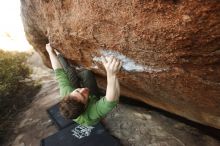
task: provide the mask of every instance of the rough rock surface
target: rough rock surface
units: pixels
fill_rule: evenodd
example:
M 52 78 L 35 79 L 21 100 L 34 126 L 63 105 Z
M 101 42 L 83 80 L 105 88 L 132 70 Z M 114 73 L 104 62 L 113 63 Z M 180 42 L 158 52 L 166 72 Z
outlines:
M 123 95 L 140 100 L 152 105 L 200 123 L 218 128 L 220 128 L 220 25 L 220 4 L 219 0 L 212 0 L 208 1 L 198 0 L 151 0 L 147 1 L 139 0 L 125 0 L 121 1 L 115 0 L 44 0 L 21 0 L 22 17 L 27 38 L 43 59 L 45 64 L 50 66 L 47 54 L 45 50 L 45 44 L 49 42 L 69 59 L 73 64 L 91 69 L 96 73 L 100 87 L 105 88 L 106 84 L 105 79 L 105 72 L 100 63 L 100 56 L 111 54 L 119 58 L 124 62 L 123 69 L 119 75 L 120 82 Z

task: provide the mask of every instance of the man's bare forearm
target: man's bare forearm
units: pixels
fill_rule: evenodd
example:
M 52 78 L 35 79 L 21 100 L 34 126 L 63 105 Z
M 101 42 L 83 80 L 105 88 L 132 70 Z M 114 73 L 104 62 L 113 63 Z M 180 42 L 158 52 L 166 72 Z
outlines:
M 55 70 L 61 68 L 62 68 L 62 66 L 59 61 L 57 57 L 57 56 L 54 51 L 50 46 L 48 43 L 46 46 L 46 48 L 50 58 L 51 63 L 53 70 Z
M 50 58 L 52 67 L 54 71 L 55 70 L 61 68 L 62 68 L 62 67 L 56 55 L 57 54 L 51 53 L 49 53 Z
M 106 97 L 107 101 L 117 101 L 119 99 L 120 93 L 120 87 L 118 79 L 116 75 L 111 75 L 107 74 L 107 82 Z
M 109 101 L 117 101 L 119 99 L 120 93 L 120 88 L 119 81 L 117 77 L 117 73 L 118 73 L 122 65 L 122 63 L 121 61 L 117 59 L 112 56 L 106 58 L 104 57 L 102 57 L 102 62 L 106 70 L 107 74 L 107 83 L 106 96 L 106 100 Z

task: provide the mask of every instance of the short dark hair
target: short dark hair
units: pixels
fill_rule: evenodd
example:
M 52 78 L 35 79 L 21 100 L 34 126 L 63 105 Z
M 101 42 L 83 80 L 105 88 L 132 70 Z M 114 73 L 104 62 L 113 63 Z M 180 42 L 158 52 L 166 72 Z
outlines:
M 78 117 L 80 115 L 85 111 L 85 104 L 77 100 L 76 99 L 76 98 L 70 95 L 68 95 L 64 97 L 63 98 L 60 103 L 59 105 L 59 109 L 62 116 L 64 116 L 64 118 L 69 119 L 74 119 Z

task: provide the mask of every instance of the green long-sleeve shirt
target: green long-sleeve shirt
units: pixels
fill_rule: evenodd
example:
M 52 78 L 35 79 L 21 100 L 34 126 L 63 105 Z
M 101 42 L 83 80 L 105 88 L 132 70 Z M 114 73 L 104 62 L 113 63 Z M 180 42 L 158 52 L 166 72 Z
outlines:
M 107 101 L 105 97 L 103 97 L 99 99 L 95 96 L 93 95 L 89 95 L 88 105 L 87 108 L 84 113 L 83 113 L 76 119 L 72 119 L 79 124 L 84 125 L 94 125 L 99 122 L 99 120 L 105 116 L 108 113 L 117 105 L 117 101 L 115 101 L 111 102 Z M 56 80 L 58 81 L 60 90 L 60 94 L 61 98 L 67 95 L 76 89 L 73 87 L 64 70 L 62 69 L 56 69 L 55 72 Z

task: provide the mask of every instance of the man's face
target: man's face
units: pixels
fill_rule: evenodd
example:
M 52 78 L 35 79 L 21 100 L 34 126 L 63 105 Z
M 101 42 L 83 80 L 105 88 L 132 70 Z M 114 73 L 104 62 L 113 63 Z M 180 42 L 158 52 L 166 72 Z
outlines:
M 69 94 L 71 95 L 79 101 L 85 104 L 87 103 L 89 95 L 89 89 L 87 88 L 78 88 L 76 89 Z

